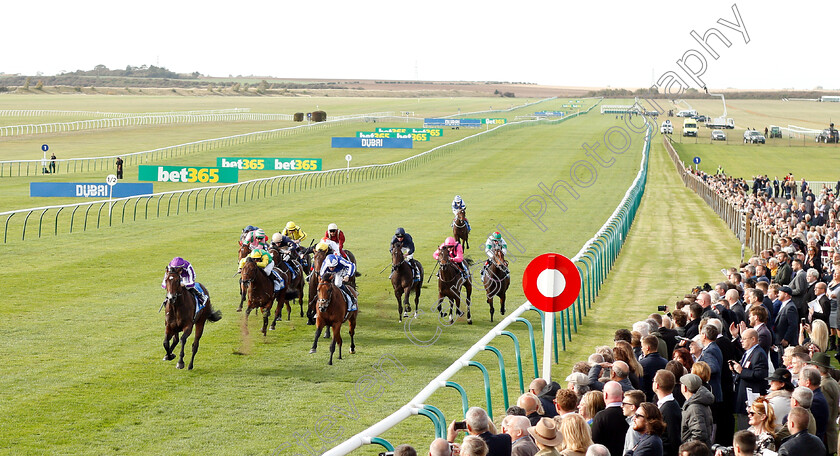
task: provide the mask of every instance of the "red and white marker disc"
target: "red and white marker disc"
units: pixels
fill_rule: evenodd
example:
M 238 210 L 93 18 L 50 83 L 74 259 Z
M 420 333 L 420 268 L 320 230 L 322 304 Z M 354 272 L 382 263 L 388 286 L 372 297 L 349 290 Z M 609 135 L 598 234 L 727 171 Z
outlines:
M 581 286 L 581 279 L 579 271 L 572 261 L 562 255 L 554 253 L 547 253 L 537 257 L 529 263 L 524 272 L 523 279 L 523 288 L 526 297 L 532 305 L 545 312 L 556 312 L 564 310 L 573 304 L 578 297 Z

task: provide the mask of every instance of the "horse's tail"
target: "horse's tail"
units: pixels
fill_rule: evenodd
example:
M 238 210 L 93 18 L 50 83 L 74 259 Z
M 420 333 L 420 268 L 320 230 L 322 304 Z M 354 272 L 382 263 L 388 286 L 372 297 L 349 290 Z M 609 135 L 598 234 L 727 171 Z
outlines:
M 285 294 L 286 299 L 291 300 L 298 298 L 298 290 L 289 288 L 290 287 L 286 287 Z
M 216 322 L 222 319 L 222 314 L 221 310 L 212 310 L 212 307 L 209 315 L 207 319 L 211 322 Z

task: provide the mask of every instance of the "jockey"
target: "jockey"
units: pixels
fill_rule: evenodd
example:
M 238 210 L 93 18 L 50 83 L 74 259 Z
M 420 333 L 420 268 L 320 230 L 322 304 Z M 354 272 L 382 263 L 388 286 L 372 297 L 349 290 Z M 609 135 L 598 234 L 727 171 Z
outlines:
M 343 231 L 339 230 L 336 223 L 330 223 L 323 237 L 322 241 L 329 240 L 337 244 L 340 255 L 344 258 L 349 260 L 343 248 L 345 241 L 345 237 Z
M 257 266 L 263 269 L 267 276 L 273 280 L 275 293 L 281 290 L 285 285 L 283 278 L 280 276 L 278 271 L 274 269 L 274 262 L 272 256 L 265 250 L 259 248 L 252 251 L 249 257 L 255 259 Z M 248 258 L 247 257 L 240 260 L 239 267 L 240 272 Z
M 253 250 L 258 249 L 267 250 L 269 246 L 268 245 L 268 239 L 265 233 L 262 229 L 257 228 L 256 230 L 252 231 L 245 235 L 244 242 L 246 244 Z
M 258 229 L 257 227 L 251 225 L 247 225 L 242 231 L 239 242 L 240 245 L 243 245 L 246 237 L 249 233 Z
M 460 210 L 466 210 L 466 205 L 463 201 L 460 195 L 456 195 L 453 200 L 452 205 L 452 212 L 455 217 L 453 220 L 452 225 L 454 226 L 455 222 L 457 219 L 457 215 Z M 465 223 L 466 221 L 468 231 L 472 231 L 469 222 L 465 216 Z
M 350 297 L 350 303 L 348 303 L 348 313 L 357 309 L 357 303 L 355 291 L 348 288 L 347 283 L 355 274 L 355 266 L 352 262 L 334 254 L 329 254 L 323 262 L 320 272 L 320 277 L 326 280 L 331 274 L 334 285 L 340 288 L 344 294 Z
M 303 239 L 307 238 L 307 234 L 300 229 L 293 221 L 289 221 L 286 225 L 281 234 L 288 237 L 297 244 L 299 245 Z
M 464 258 L 462 245 L 453 237 L 447 237 L 444 243 L 440 245 L 433 255 L 434 260 L 439 260 L 440 253 L 443 248 L 449 248 L 449 254 L 450 258 L 460 269 L 465 280 L 469 280 L 469 271 L 463 263 Z
M 501 234 L 497 231 L 489 235 L 485 243 L 485 252 L 488 257 L 488 260 L 486 260 L 481 272 L 482 278 L 494 256 L 494 250 L 499 249 L 505 256 L 507 253 L 507 246 Z
M 396 231 L 391 243 L 391 249 L 397 243 L 401 243 L 401 249 L 404 256 L 404 260 L 408 263 L 411 268 L 415 282 L 420 280 L 419 270 L 412 256 L 415 250 L 415 247 L 411 235 L 405 232 L 404 228 L 400 227 Z M 396 267 L 392 265 L 392 275 Z
M 289 259 L 295 264 L 293 265 L 286 263 L 292 275 L 293 280 L 295 277 L 295 271 L 300 264 L 300 257 L 297 249 L 299 245 L 290 238 L 280 233 L 273 233 L 272 240 L 270 247 L 277 249 L 279 251 L 286 247 L 289 253 Z
M 197 315 L 199 311 L 205 307 L 208 297 L 201 286 L 195 279 L 196 277 L 194 269 L 188 261 L 180 257 L 174 257 L 169 264 L 169 268 L 176 268 L 180 269 L 179 274 L 181 278 L 181 284 L 191 292 L 193 293 L 196 304 L 196 309 L 195 314 Z M 162 283 L 162 288 L 166 289 L 166 274 Z

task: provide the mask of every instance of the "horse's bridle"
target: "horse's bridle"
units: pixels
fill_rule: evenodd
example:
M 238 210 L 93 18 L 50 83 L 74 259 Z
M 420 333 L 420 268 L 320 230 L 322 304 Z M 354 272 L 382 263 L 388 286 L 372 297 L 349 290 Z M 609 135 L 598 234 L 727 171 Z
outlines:
M 332 297 L 333 287 L 329 285 L 328 290 L 329 290 L 328 297 L 324 299 L 319 298 L 317 301 L 319 305 L 318 309 L 320 312 L 324 312 L 327 310 L 328 306 L 331 301 Z M 333 281 L 332 275 L 328 275 L 330 281 L 325 281 L 323 282 L 332 285 L 332 279 Z M 319 281 L 319 288 L 321 283 Z

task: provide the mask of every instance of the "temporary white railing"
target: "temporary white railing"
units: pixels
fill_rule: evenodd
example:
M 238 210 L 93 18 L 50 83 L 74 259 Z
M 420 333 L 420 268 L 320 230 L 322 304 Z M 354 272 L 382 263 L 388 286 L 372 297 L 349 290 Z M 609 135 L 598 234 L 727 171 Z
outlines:
M 174 114 L 210 114 L 250 112 L 250 108 L 229 108 L 227 109 L 219 109 L 180 111 L 149 112 L 141 113 L 113 112 L 90 111 L 70 110 L 42 110 L 20 109 L 0 109 L 0 117 L 28 117 L 51 116 L 90 117 L 123 117 L 152 116 Z

